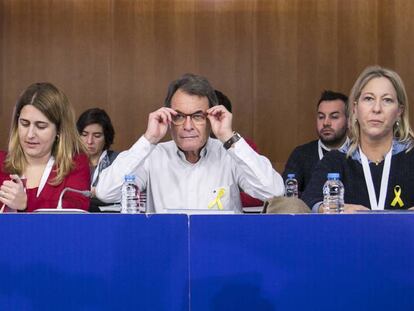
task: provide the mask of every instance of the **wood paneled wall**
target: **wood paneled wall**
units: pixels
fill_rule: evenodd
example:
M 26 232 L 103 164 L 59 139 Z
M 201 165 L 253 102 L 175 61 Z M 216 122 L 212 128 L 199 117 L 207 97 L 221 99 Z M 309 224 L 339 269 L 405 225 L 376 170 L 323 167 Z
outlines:
M 115 149 L 122 150 L 130 146 L 145 130 L 148 113 L 162 105 L 169 82 L 186 72 L 194 72 L 207 76 L 214 86 L 228 95 L 234 104 L 234 129 L 256 141 L 261 152 L 268 156 L 280 171 L 293 148 L 315 137 L 315 105 L 322 90 L 331 89 L 348 93 L 356 77 L 366 65 L 379 64 L 397 70 L 405 81 L 409 97 L 414 99 L 414 89 L 411 82 L 414 77 L 414 62 L 411 56 L 414 52 L 414 2 L 407 0 L 234 0 L 56 0 L 0 0 L 0 149 L 6 149 L 10 119 L 15 101 L 25 87 L 35 81 L 50 81 L 62 88 L 70 99 L 78 115 L 85 109 L 97 106 L 104 108 L 111 116 L 116 129 Z

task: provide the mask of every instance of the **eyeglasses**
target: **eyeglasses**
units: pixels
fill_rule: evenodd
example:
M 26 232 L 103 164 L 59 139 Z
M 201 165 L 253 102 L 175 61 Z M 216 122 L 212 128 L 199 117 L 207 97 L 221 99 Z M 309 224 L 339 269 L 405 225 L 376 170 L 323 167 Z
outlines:
M 178 111 L 176 115 L 172 115 L 172 123 L 175 125 L 182 125 L 186 121 L 187 117 L 190 117 L 192 121 L 196 124 L 202 124 L 206 121 L 207 115 L 207 113 L 203 112 L 196 112 L 192 114 L 186 114 L 179 112 Z

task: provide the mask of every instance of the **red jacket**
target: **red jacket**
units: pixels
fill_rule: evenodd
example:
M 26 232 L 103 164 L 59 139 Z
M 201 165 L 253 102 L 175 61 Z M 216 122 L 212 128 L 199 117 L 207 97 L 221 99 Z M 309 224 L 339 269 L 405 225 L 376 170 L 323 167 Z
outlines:
M 64 188 L 69 187 L 80 190 L 89 190 L 90 184 L 90 175 L 89 162 L 87 156 L 84 154 L 79 154 L 74 157 L 74 168 L 64 179 L 59 185 L 52 185 L 48 183 L 56 176 L 56 166 L 54 165 L 50 174 L 47 182 L 38 197 L 36 197 L 38 188 L 26 189 L 27 197 L 27 209 L 21 212 L 32 212 L 37 209 L 42 208 L 56 208 L 60 195 Z M 79 194 L 71 192 L 66 192 L 63 198 L 62 208 L 73 208 L 82 209 L 87 211 L 89 207 L 89 199 Z M 0 185 L 2 185 L 4 181 L 10 179 L 10 174 L 4 171 L 4 163 L 7 153 L 0 150 L 0 164 L 2 162 L 0 174 Z

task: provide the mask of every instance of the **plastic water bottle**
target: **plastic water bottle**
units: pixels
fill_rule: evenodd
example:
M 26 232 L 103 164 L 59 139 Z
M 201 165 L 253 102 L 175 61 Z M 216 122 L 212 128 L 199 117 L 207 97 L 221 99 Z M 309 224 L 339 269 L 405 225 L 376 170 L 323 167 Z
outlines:
M 295 179 L 295 174 L 288 174 L 285 183 L 285 196 L 288 197 L 298 197 L 298 182 L 296 178 Z
M 343 184 L 340 179 L 340 173 L 328 173 L 327 177 L 327 181 L 325 183 L 323 187 L 323 194 L 324 198 L 323 203 L 323 208 L 325 213 L 342 213 L 344 210 L 344 188 Z
M 135 180 L 135 175 L 125 175 L 124 180 L 122 187 L 121 211 L 121 213 L 124 213 L 133 214 L 137 213 L 138 208 L 139 196 L 138 187 Z

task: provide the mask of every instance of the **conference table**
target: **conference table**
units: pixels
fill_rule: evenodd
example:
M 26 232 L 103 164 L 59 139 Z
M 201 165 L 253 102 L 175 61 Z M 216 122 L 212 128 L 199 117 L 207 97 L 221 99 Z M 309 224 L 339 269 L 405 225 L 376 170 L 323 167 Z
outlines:
M 414 310 L 414 213 L 351 215 L 165 215 L 81 214 L 54 215 L 42 214 L 0 214 L 0 310 L 265 310 Z

